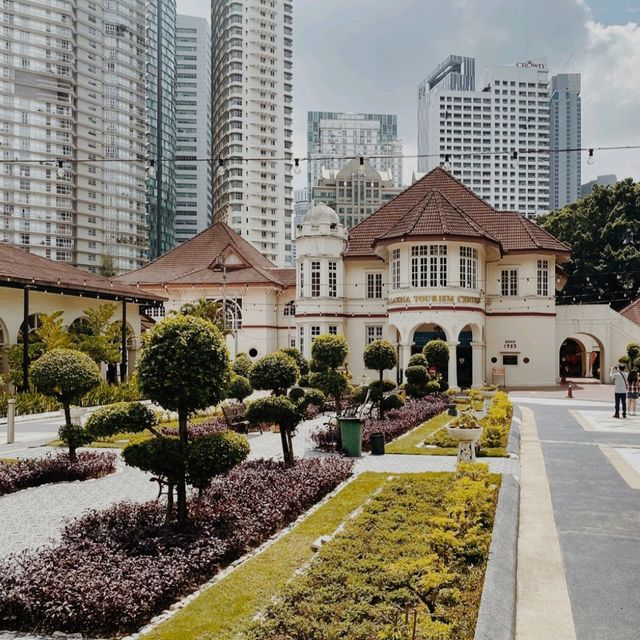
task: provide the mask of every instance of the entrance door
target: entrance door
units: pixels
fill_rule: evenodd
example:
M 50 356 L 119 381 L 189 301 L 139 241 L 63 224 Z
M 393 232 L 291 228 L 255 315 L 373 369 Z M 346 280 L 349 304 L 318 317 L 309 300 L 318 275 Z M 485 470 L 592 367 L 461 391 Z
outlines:
M 458 339 L 458 345 L 456 349 L 457 375 L 457 380 L 458 386 L 462 389 L 471 387 L 472 383 L 472 348 L 471 344 L 472 338 L 472 332 L 464 330 L 460 332 Z

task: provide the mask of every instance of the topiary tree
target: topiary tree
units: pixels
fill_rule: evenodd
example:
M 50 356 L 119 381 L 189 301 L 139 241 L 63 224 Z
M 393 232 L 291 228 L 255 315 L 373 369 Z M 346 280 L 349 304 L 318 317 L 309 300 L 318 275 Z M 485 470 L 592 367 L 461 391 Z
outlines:
M 627 345 L 626 351 L 629 358 L 630 368 L 637 368 L 640 363 L 640 344 L 632 342 Z
M 363 354 L 364 363 L 366 368 L 378 371 L 380 385 L 382 385 L 384 371 L 394 368 L 397 363 L 397 357 L 395 348 L 386 340 L 375 340 L 366 347 Z M 383 394 L 380 394 L 379 407 L 379 415 L 381 419 L 384 417 L 384 411 Z
M 281 352 L 276 352 L 261 358 L 254 364 L 249 376 L 250 383 L 254 389 L 269 390 L 276 396 L 285 395 L 288 388 L 294 385 L 299 377 L 299 370 L 294 360 L 286 354 Z
M 70 406 L 79 402 L 83 395 L 100 384 L 101 380 L 100 370 L 88 355 L 72 349 L 56 348 L 41 356 L 33 365 L 31 374 L 34 386 L 41 392 L 57 399 L 63 406 L 65 418 L 65 424 L 59 433 L 60 437 L 69 446 L 69 455 L 71 462 L 76 460 L 75 449 L 85 443 L 76 425 L 71 424 Z
M 245 353 L 238 353 L 232 365 L 232 369 L 235 374 L 243 377 L 248 378 L 251 370 L 253 366 L 253 362 L 249 356 Z
M 417 353 L 410 357 L 408 362 L 407 367 L 412 366 L 417 366 L 428 367 L 428 362 L 425 356 L 421 353 Z
M 224 474 L 245 460 L 250 450 L 249 444 L 246 438 L 232 431 L 225 431 L 199 437 L 189 443 L 186 459 L 186 474 L 187 482 L 198 489 L 200 498 L 204 489 L 208 487 L 215 476 Z
M 301 376 L 306 376 L 309 372 L 309 363 L 303 356 L 299 350 L 293 347 L 288 347 L 280 349 L 280 351 L 291 357 L 296 363 L 298 367 Z
M 160 437 L 160 434 L 155 431 L 157 421 L 155 413 L 149 408 L 138 402 L 117 402 L 98 409 L 90 415 L 86 423 L 86 431 L 92 440 L 113 436 L 119 433 L 137 433 L 147 430 Z
M 301 415 L 297 408 L 288 398 L 281 396 L 271 396 L 253 401 L 248 407 L 245 416 L 254 425 L 266 423 L 276 424 L 279 426 L 284 460 L 286 466 L 291 467 L 294 463 L 294 458 L 292 442 L 292 434 L 301 419 Z
M 228 391 L 228 397 L 233 398 L 241 402 L 253 393 L 253 389 L 249 381 L 246 377 L 239 375 L 232 376 Z
M 312 353 L 311 370 L 315 372 L 311 377 L 310 381 L 313 386 L 319 388 L 325 394 L 334 398 L 337 413 L 341 413 L 341 397 L 348 388 L 349 380 L 347 373 L 338 370 L 344 366 L 349 351 L 346 339 L 343 335 L 323 334 L 314 339 L 312 345 Z
M 423 397 L 428 394 L 427 385 L 430 379 L 426 366 L 414 365 L 406 368 L 405 373 L 407 384 L 406 388 L 407 394 L 411 397 L 418 398 Z
M 433 366 L 437 369 L 438 373 L 446 377 L 448 372 L 449 352 L 449 346 L 444 340 L 434 339 L 426 343 L 423 349 L 423 354 L 426 358 L 429 365 Z
M 179 447 L 179 462 L 176 476 L 177 516 L 179 524 L 183 525 L 188 520 L 186 494 L 185 461 L 188 443 L 187 418 L 193 412 L 217 404 L 224 398 L 230 379 L 229 357 L 223 335 L 212 323 L 205 319 L 191 316 L 173 315 L 159 322 L 148 332 L 138 360 L 137 371 L 140 390 L 145 396 L 159 404 L 164 408 L 178 413 Z
M 305 390 L 300 387 L 292 387 L 289 392 L 288 397 L 292 402 L 297 403 L 301 401 L 305 396 Z

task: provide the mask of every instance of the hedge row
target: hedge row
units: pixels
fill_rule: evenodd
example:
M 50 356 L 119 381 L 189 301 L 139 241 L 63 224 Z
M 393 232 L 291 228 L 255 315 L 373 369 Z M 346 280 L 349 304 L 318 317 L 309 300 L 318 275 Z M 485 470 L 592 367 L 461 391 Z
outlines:
M 491 483 L 485 465 L 462 465 L 457 479 L 451 474 L 402 475 L 390 482 L 364 506 L 361 514 L 321 551 L 305 573 L 294 578 L 243 635 L 248 640 L 272 640 L 276 638 L 348 638 L 352 640 L 370 640 L 374 638 L 428 638 L 434 640 L 473 640 L 497 498 L 497 487 Z
M 366 452 L 371 449 L 370 438 L 373 433 L 380 432 L 384 434 L 385 442 L 389 442 L 423 423 L 427 420 L 445 411 L 448 406 L 448 399 L 443 394 L 436 394 L 425 398 L 409 400 L 403 407 L 388 411 L 383 420 L 375 419 L 366 420 L 363 426 L 363 440 L 362 447 Z M 329 425 L 316 429 L 311 435 L 312 440 L 318 448 L 327 451 L 341 450 L 340 431 L 339 426 Z
M 26 459 L 19 460 L 14 463 L 5 463 L 0 461 L 0 496 L 18 491 L 29 487 L 33 487 L 48 483 L 82 480 L 102 477 L 115 472 L 115 465 L 116 455 L 112 453 L 100 453 L 82 452 L 77 454 L 75 462 L 71 463 L 67 453 L 61 453 L 54 456 L 48 455 L 42 458 Z
M 217 573 L 220 569 L 294 520 L 351 474 L 352 462 L 340 459 L 305 459 L 289 469 L 274 461 L 252 461 L 237 467 L 226 476 L 215 480 L 199 501 L 190 501 L 191 524 L 187 530 L 164 526 L 164 504 L 154 501 L 143 504 L 121 503 L 106 510 L 90 513 L 67 526 L 57 547 L 10 556 L 0 565 L 0 628 L 18 630 L 80 632 L 99 636 L 132 632 Z

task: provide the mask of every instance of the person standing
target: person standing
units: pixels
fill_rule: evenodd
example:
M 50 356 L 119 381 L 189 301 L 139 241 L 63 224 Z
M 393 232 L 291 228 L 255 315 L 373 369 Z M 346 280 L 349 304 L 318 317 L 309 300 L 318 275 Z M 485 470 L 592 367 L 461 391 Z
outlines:
M 635 416 L 638 396 L 639 387 L 638 380 L 638 373 L 635 369 L 629 372 L 627 381 L 628 387 L 627 394 L 629 414 Z
M 620 418 L 620 404 L 622 408 L 622 417 L 626 419 L 626 412 L 627 382 L 627 377 L 624 371 L 625 368 L 623 364 L 611 367 L 610 378 L 614 385 L 615 411 L 613 418 Z

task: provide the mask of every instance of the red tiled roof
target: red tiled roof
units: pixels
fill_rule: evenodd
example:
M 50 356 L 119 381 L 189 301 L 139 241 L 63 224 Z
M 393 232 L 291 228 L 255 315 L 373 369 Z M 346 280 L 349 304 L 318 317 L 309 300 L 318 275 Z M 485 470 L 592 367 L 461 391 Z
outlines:
M 223 283 L 223 272 L 215 267 L 217 258 L 225 259 L 226 266 L 226 283 L 230 285 L 237 284 L 274 284 L 285 287 L 295 285 L 295 270 L 278 268 L 249 243 L 224 223 L 218 222 L 194 237 L 141 268 L 118 277 L 118 281 L 131 284 L 147 285 L 168 284 L 185 284 L 214 285 Z
M 100 295 L 112 299 L 124 297 L 142 301 L 155 301 L 163 298 L 116 281 L 87 272 L 62 262 L 53 261 L 47 258 L 32 254 L 25 250 L 0 242 L 0 286 L 4 283 L 8 286 L 32 285 L 35 290 L 67 291 L 71 293 L 82 292 L 88 295 Z
M 499 243 L 504 253 L 527 251 L 549 251 L 568 258 L 571 250 L 550 234 L 517 212 L 496 210 L 439 166 L 402 192 L 350 231 L 345 257 L 375 257 L 373 247 L 378 239 L 394 232 L 396 227 L 402 223 L 406 227 L 414 216 L 421 220 L 416 230 L 435 229 L 443 225 L 442 210 L 450 212 L 444 218 L 453 224 L 446 235 L 468 235 L 458 233 L 462 225 L 475 230 L 474 237 L 483 234 L 486 240 L 493 239 Z M 427 235 L 442 235 L 441 231 L 429 234 L 417 233 L 412 229 L 405 232 L 404 236 Z M 426 206 L 433 198 L 434 193 L 437 201 L 444 204 L 439 208 L 433 205 Z M 421 203 L 425 203 L 424 210 L 420 213 Z M 452 220 L 457 221 L 454 227 Z
M 418 237 L 437 236 L 435 237 L 458 236 L 469 238 L 481 238 L 499 244 L 497 240 L 488 233 L 460 208 L 455 205 L 442 193 L 435 189 L 429 191 L 423 198 L 403 215 L 393 227 L 374 241 L 374 245 L 382 241 L 395 239 L 409 236 Z
M 631 303 L 620 311 L 619 313 L 625 317 L 629 320 L 639 325 L 640 325 L 640 298 Z

